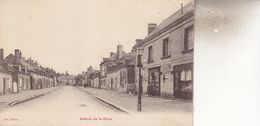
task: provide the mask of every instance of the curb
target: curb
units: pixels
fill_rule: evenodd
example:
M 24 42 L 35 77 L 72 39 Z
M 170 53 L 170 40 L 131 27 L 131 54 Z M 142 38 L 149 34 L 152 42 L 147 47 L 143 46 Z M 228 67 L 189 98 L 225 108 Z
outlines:
M 128 111 L 128 110 L 118 105 L 116 105 L 113 103 L 109 102 L 109 101 L 99 97 L 94 94 L 84 90 L 78 87 L 77 88 L 86 93 L 98 100 L 110 106 L 111 106 L 116 109 L 127 114 L 132 114 L 132 112 Z
M 116 105 L 115 104 L 108 101 L 99 97 L 95 96 L 97 99 L 115 108 L 127 114 L 133 114 L 124 108 L 120 106 Z
M 27 101 L 40 97 L 45 95 L 46 94 L 42 94 L 35 96 L 21 100 L 17 100 L 8 104 L 11 106 L 13 106 Z
M 28 98 L 27 98 L 20 100 L 16 100 L 8 104 L 10 106 L 14 106 L 22 103 L 36 98 L 43 96 L 50 93 L 59 89 L 62 89 L 60 88 L 56 89 L 55 89 L 46 93 L 41 94 Z

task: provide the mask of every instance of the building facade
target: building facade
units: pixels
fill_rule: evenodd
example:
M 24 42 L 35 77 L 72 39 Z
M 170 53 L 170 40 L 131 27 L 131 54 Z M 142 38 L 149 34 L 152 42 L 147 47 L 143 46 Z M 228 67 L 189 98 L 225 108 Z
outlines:
M 148 95 L 167 96 L 173 96 L 179 98 L 188 99 L 192 99 L 193 95 L 193 46 L 194 40 L 193 36 L 194 32 L 194 3 L 189 3 L 158 25 L 154 24 L 148 24 L 148 34 L 143 40 L 143 41 L 137 44 L 137 47 L 141 47 L 144 48 L 144 53 L 142 56 L 143 67 L 142 70 L 142 75 L 143 93 L 147 93 Z M 138 76 L 136 76 L 138 81 Z
M 8 65 L 8 64 L 4 59 L 4 50 L 2 49 L 0 49 L 0 95 L 9 94 L 13 93 L 12 78 L 12 71 Z
M 5 60 L 7 60 L 9 66 L 10 66 L 15 70 L 12 73 L 13 92 L 16 93 L 20 91 L 26 90 L 30 90 L 31 88 L 31 83 L 30 85 L 31 80 L 30 75 L 28 71 L 28 67 L 25 62 L 23 57 L 21 51 L 17 49 L 15 49 L 15 55 L 11 54 L 6 57 Z
M 19 49 L 15 49 L 15 52 L 13 56 L 13 54 L 9 54 L 5 59 L 3 59 L 9 68 L 11 68 L 12 80 L 12 92 L 15 93 L 25 90 L 45 88 L 54 87 L 56 83 L 57 86 L 56 72 L 52 69 L 48 68 L 45 68 L 41 66 L 35 61 L 31 60 L 30 58 L 26 60 L 22 55 L 21 51 Z
M 108 58 L 103 58 L 103 60 L 100 64 L 100 82 L 101 88 L 106 89 L 110 89 L 114 90 L 118 88 L 115 86 L 115 82 L 119 81 L 118 80 L 119 75 L 117 74 L 118 72 L 118 68 L 123 65 L 122 59 L 124 59 L 124 56 L 127 54 L 123 51 L 123 47 L 122 45 L 118 45 L 115 53 L 113 52 L 110 53 L 110 57 Z M 117 77 L 113 77 L 116 75 L 118 75 Z

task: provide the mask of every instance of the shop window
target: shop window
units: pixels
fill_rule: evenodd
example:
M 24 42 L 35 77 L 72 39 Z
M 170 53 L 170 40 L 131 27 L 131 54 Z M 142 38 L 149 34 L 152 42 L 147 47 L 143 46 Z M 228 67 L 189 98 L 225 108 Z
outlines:
M 176 97 L 188 99 L 192 99 L 193 93 L 193 65 L 192 63 L 190 64 L 185 64 L 176 66 L 175 65 L 173 74 L 174 78 L 174 93 Z

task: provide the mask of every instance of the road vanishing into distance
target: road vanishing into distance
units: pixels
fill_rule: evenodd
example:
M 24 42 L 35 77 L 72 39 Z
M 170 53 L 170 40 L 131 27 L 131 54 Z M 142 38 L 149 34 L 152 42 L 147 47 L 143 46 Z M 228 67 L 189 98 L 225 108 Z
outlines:
M 182 114 L 174 112 L 169 111 L 168 113 L 164 112 L 156 112 L 152 113 L 136 112 L 131 114 L 127 114 L 119 110 L 112 107 L 105 103 L 98 100 L 94 97 L 76 87 L 72 86 L 64 86 L 57 90 L 55 90 L 40 97 L 23 102 L 14 106 L 10 106 L 1 110 L 0 113 L 0 126 L 105 126 L 109 125 L 114 126 L 145 126 L 143 125 L 156 126 L 162 125 L 169 126 L 167 125 L 176 126 L 192 126 L 192 115 Z
M 112 121 L 115 115 L 126 115 L 118 110 L 113 108 L 108 105 L 97 100 L 86 93 L 75 87 L 71 86 L 66 86 L 62 88 L 38 98 L 31 100 L 25 102 L 3 110 L 0 113 L 1 118 L 0 122 L 0 126 L 26 126 L 30 125 L 35 126 L 54 126 L 59 125 L 57 126 L 71 125 L 69 126 L 76 125 L 85 125 L 88 123 L 98 123 L 102 126 L 102 123 Z

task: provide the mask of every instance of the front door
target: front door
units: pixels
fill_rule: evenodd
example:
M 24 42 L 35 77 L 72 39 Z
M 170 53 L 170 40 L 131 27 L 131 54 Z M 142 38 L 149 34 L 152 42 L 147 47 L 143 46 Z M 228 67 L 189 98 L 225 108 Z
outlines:
M 154 68 L 150 68 L 148 74 L 148 79 L 149 77 L 148 81 L 148 85 L 147 90 L 148 95 L 159 96 L 160 94 L 160 67 L 156 67 Z

